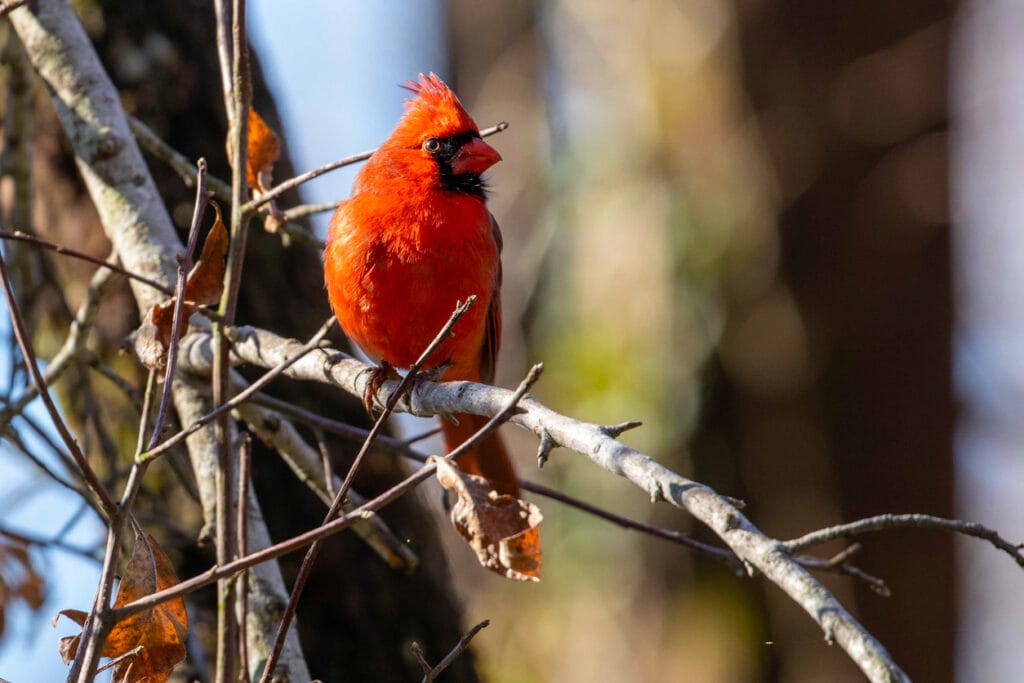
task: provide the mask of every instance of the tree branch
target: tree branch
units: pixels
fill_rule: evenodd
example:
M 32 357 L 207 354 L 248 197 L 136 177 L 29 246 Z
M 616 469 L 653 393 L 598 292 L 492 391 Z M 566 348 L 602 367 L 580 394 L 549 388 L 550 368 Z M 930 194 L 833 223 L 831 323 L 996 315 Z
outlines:
M 547 433 L 553 443 L 584 455 L 603 468 L 625 478 L 649 494 L 653 501 L 663 500 L 692 514 L 716 533 L 752 572 L 759 571 L 794 600 L 819 624 L 828 642 L 838 643 L 872 681 L 901 681 L 908 680 L 882 645 L 791 555 L 785 544 L 766 536 L 726 499 L 708 487 L 670 471 L 646 455 L 613 439 L 605 426 L 579 421 L 551 410 L 531 397 L 523 399 L 509 421 L 536 434 Z M 510 394 L 507 390 L 468 382 L 433 383 L 423 382 L 399 401 L 396 409 L 422 416 L 457 413 L 493 415 L 501 411 Z M 295 379 L 330 383 L 360 397 L 366 388 L 371 368 L 335 350 L 320 348 L 301 359 L 284 372 Z M 233 349 L 236 359 L 266 367 L 293 353 L 298 343 L 254 328 L 236 329 Z M 183 340 L 182 364 L 200 372 L 208 365 L 210 336 L 197 334 Z M 397 387 L 396 381 L 385 382 L 377 396 L 385 403 Z
M 943 518 L 917 513 L 907 514 L 884 514 L 814 531 L 798 538 L 782 543 L 791 554 L 836 539 L 849 537 L 870 532 L 901 528 L 937 529 L 961 534 L 985 540 L 1011 557 L 1020 566 L 1024 569 L 1024 544 L 1014 544 L 1001 537 L 997 531 L 977 523 Z

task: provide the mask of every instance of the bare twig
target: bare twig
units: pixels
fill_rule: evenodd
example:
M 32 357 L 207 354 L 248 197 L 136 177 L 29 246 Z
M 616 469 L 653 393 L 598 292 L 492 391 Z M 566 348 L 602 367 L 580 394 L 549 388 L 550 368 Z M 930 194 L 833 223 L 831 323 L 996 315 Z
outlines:
M 117 665 L 126 659 L 133 658 L 142 652 L 145 647 L 141 645 L 112 659 L 108 662 L 97 668 L 96 673 L 98 674 L 111 668 Z
M 793 558 L 806 568 L 829 571 L 854 578 L 864 582 L 875 592 L 882 597 L 891 597 L 891 591 L 886 583 L 881 579 L 871 575 L 848 562 L 849 558 L 861 550 L 861 544 L 852 544 L 831 558 L 825 560 L 816 557 L 801 555 Z
M 72 435 L 49 394 L 47 385 L 40 371 L 25 324 L 11 286 L 5 260 L 0 253 L 0 273 L 14 333 L 26 365 L 55 427 L 81 473 L 85 483 L 108 520 L 116 516 L 116 506 L 105 489 Z
M 237 519 L 235 524 L 237 535 L 236 546 L 239 556 L 245 556 L 247 552 L 247 522 L 250 468 L 252 449 L 251 435 L 243 432 L 239 452 L 238 499 Z M 244 683 L 250 683 L 251 677 L 248 666 L 248 634 L 247 630 L 249 589 L 249 573 L 247 569 L 240 574 L 238 597 L 238 645 L 239 659 L 242 663 L 241 672 Z
M 205 159 L 201 158 L 197 162 L 196 195 L 193 215 L 184 256 L 179 261 L 175 291 L 176 296 L 172 322 L 171 335 L 167 353 L 166 378 L 153 428 L 153 436 L 149 446 L 155 446 L 163 430 L 165 420 L 170 408 L 174 373 L 176 372 L 179 349 L 178 343 L 183 332 L 186 318 L 185 289 L 188 274 L 193 267 L 195 250 L 198 242 L 198 236 L 209 197 L 206 190 L 206 177 L 207 165 Z
M 41 473 L 57 484 L 82 497 L 84 501 L 102 517 L 102 512 L 93 498 L 87 491 L 66 480 L 39 458 L 22 440 L 15 429 L 9 429 L 4 435 L 11 445 L 38 468 Z M 69 471 L 73 473 L 78 469 L 73 467 L 73 463 L 62 450 L 58 450 L 58 455 L 62 461 L 66 458 L 72 466 Z M 28 419 L 26 423 L 33 424 Z
M 52 538 L 40 538 L 23 532 L 19 532 L 0 526 L 0 534 L 25 545 L 32 545 L 47 549 L 52 548 L 96 562 L 101 562 L 94 550 L 72 545 L 62 540 L 59 534 Z
M 484 628 L 490 625 L 489 620 L 484 620 L 475 626 L 463 636 L 453 649 L 435 666 L 426 670 L 422 679 L 422 683 L 431 683 L 446 669 L 467 649 L 472 639 Z M 413 650 L 422 664 L 426 662 L 422 655 L 422 649 L 417 654 L 416 649 Z
M 320 213 L 335 211 L 341 202 L 339 201 L 330 202 L 313 204 L 304 204 L 293 207 L 283 212 L 284 219 L 290 221 L 295 220 Z
M 369 159 L 377 150 L 373 149 L 346 157 L 286 180 L 280 183 L 246 204 L 242 209 L 246 212 L 252 212 L 261 206 L 277 198 L 284 193 L 328 172 Z M 486 137 L 505 130 L 509 127 L 507 122 L 500 122 L 495 125 L 480 131 L 481 137 Z
M 737 574 L 742 574 L 742 565 L 733 552 L 727 549 L 713 546 L 703 543 L 682 532 L 654 526 L 622 516 L 587 502 L 542 485 L 524 480 L 520 480 L 520 485 L 523 489 L 565 504 L 627 529 L 635 530 L 648 535 L 691 548 L 723 562 Z
M 141 145 L 151 154 L 164 163 L 177 173 L 187 187 L 195 187 L 197 171 L 197 166 L 192 161 L 169 145 L 142 121 L 134 117 L 129 117 L 128 122 L 132 132 Z M 230 184 L 212 175 L 207 175 L 207 185 L 217 199 L 227 202 L 231 202 L 231 188 Z
M 173 296 L 173 290 L 159 282 L 133 272 L 109 260 L 105 261 L 99 258 L 71 248 L 55 244 L 42 238 L 19 231 L 10 232 L 0 230 L 0 239 L 18 241 L 32 244 L 36 246 L 81 260 L 89 262 L 121 274 L 133 280 L 147 285 L 168 296 Z
M 977 523 L 936 517 L 929 515 L 913 513 L 909 514 L 884 514 L 822 529 L 782 543 L 789 552 L 793 553 L 833 540 L 876 531 L 900 528 L 918 528 L 944 530 L 985 540 L 1011 557 L 1020 566 L 1024 569 L 1024 555 L 1021 544 L 1015 544 L 1003 538 L 994 530 Z
M 247 183 L 248 114 L 251 104 L 251 86 L 244 0 L 231 0 L 230 13 L 227 8 L 227 0 L 216 0 L 217 40 L 226 109 L 229 123 L 228 150 L 232 167 L 230 241 L 223 290 L 218 311 L 224 319 L 214 325 L 217 342 L 214 355 L 213 398 L 215 410 L 226 403 L 230 393 L 228 343 L 223 333 L 226 326 L 233 324 L 244 261 L 250 215 L 241 209 L 249 194 Z M 223 563 L 236 557 L 233 510 L 238 501 L 234 500 L 236 476 L 228 411 L 220 412 L 214 425 L 219 449 L 217 476 L 216 546 L 218 562 Z M 237 621 L 235 612 L 234 585 L 231 581 L 218 584 L 218 604 L 217 665 L 215 677 L 217 683 L 234 683 L 236 667 Z

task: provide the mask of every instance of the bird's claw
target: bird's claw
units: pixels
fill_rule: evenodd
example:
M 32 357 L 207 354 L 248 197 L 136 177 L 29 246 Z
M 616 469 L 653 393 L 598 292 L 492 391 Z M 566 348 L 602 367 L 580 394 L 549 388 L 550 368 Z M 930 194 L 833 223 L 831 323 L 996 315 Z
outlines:
M 390 364 L 385 361 L 381 361 L 379 365 L 371 369 L 369 378 L 363 392 L 362 401 L 365 410 L 371 421 L 376 420 L 376 412 L 375 401 L 376 395 L 383 383 L 389 379 L 397 377 L 396 371 Z

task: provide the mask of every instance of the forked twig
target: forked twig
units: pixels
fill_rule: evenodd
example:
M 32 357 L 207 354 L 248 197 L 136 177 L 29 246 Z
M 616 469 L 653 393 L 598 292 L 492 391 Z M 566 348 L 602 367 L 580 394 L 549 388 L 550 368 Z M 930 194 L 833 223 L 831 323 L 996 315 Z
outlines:
M 884 514 L 814 531 L 795 539 L 782 543 L 792 553 L 833 540 L 876 531 L 899 528 L 918 528 L 944 530 L 985 540 L 1014 559 L 1017 564 L 1024 569 L 1024 544 L 1015 544 L 1003 538 L 994 530 L 977 523 L 937 517 L 923 514 L 912 513 L 908 514 Z
M 412 646 L 412 651 L 424 670 L 424 674 L 421 683 L 431 683 L 461 655 L 468 647 L 471 641 L 481 630 L 489 625 L 490 621 L 486 619 L 476 625 L 462 637 L 453 649 L 435 666 L 431 667 L 425 658 L 421 647 L 415 641 Z

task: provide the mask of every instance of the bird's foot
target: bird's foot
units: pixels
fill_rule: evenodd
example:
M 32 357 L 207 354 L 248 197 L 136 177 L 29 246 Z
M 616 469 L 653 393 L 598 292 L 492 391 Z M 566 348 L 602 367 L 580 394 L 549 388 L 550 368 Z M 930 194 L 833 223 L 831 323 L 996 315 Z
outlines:
M 363 393 L 362 399 L 363 405 L 371 420 L 375 420 L 377 412 L 375 402 L 376 394 L 384 382 L 390 379 L 401 379 L 394 367 L 385 361 L 381 361 L 379 365 L 371 370 L 371 374 Z M 445 362 L 428 369 L 417 372 L 410 378 L 408 391 L 412 391 L 422 381 L 436 382 L 440 379 L 450 366 L 451 362 Z
M 369 378 L 363 392 L 362 401 L 365 410 L 371 421 L 376 421 L 375 397 L 378 391 L 385 381 L 389 379 L 397 379 L 398 375 L 393 366 L 382 360 L 379 365 L 371 369 Z

